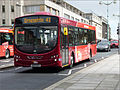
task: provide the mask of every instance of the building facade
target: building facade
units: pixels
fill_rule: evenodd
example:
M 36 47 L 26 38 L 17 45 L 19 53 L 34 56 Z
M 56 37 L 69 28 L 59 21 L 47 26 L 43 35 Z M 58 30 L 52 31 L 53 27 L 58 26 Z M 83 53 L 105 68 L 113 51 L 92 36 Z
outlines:
M 61 17 L 65 17 L 65 18 L 77 21 L 84 23 L 89 24 L 89 20 L 83 17 L 84 12 L 83 12 L 71 5 L 62 0 L 0 0 L 0 10 L 1 8 L 0 14 L 1 18 L 0 16 L 0 25 L 1 27 L 12 26 L 14 23 L 14 19 L 17 17 L 30 14 L 34 14 L 33 13 L 42 11 L 49 12 L 53 15 L 56 15 Z
M 98 40 L 102 40 L 100 39 L 108 37 L 106 35 L 106 21 L 102 18 L 104 17 L 100 17 L 94 13 L 85 13 L 81 11 L 75 7 L 71 5 L 63 0 L 0 0 L 0 27 L 10 27 L 14 24 L 14 20 L 17 16 L 18 17 L 25 15 L 34 14 L 36 12 L 40 12 L 42 11 L 49 12 L 53 15 L 55 15 L 66 18 L 72 20 L 81 22 L 87 24 L 89 24 L 96 27 L 96 36 Z M 111 35 L 110 33 L 109 35 Z
M 101 18 L 102 22 L 102 38 L 104 39 L 108 39 L 108 35 L 109 35 L 109 39 L 111 39 L 111 29 L 109 25 L 109 30 L 107 30 L 107 19 L 101 16 L 98 16 Z
M 17 6 L 17 3 L 20 3 L 20 0 L 0 0 L 0 27 L 11 27 L 14 23 L 14 19 L 17 17 L 21 16 L 20 9 L 21 9 L 20 6 Z
M 91 13 L 85 13 L 84 16 L 85 17 L 89 20 L 89 24 L 96 27 L 96 36 L 97 40 L 101 40 L 102 38 L 102 21 L 100 17 L 94 13 L 93 12 Z

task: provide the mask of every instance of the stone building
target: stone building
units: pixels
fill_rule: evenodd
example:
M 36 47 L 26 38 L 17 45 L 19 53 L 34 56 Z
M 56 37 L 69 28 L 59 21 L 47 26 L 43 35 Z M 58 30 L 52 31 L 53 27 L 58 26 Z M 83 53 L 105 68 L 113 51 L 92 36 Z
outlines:
M 89 20 L 89 24 L 96 27 L 96 36 L 97 40 L 101 40 L 102 38 L 102 21 L 100 17 L 94 13 L 93 12 L 91 13 L 85 13 L 84 16 L 85 17 Z
M 65 17 L 65 18 L 81 22 L 88 24 L 89 24 L 89 20 L 83 17 L 84 12 L 81 11 L 75 7 L 62 0 L 0 0 L 0 10 L 1 8 L 0 14 L 1 18 L 0 16 L 0 26 L 3 27 L 7 27 L 12 26 L 13 23 L 14 25 L 14 19 L 17 17 L 30 14 L 34 14 L 33 13 L 42 11 L 49 12 L 54 15 L 60 16 L 61 17 Z
M 101 18 L 102 21 L 102 37 L 103 39 L 108 39 L 108 38 L 111 39 L 111 29 L 109 25 L 109 29 L 107 30 L 107 19 L 101 16 L 99 16 Z M 109 37 L 108 37 L 109 34 Z M 108 32 L 108 31 L 110 31 Z

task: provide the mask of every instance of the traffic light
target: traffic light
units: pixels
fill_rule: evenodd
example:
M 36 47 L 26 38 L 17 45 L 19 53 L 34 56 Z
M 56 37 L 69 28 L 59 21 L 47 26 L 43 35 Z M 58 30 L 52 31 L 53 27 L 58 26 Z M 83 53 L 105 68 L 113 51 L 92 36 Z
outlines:
M 118 26 L 117 33 L 119 36 L 119 30 L 120 28 Z

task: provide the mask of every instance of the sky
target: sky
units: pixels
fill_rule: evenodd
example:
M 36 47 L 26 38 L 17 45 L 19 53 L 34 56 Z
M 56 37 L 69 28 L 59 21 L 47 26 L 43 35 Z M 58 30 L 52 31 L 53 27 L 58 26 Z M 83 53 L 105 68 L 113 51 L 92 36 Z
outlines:
M 63 0 L 74 6 L 80 10 L 84 12 L 93 12 L 99 16 L 102 16 L 106 18 L 107 20 L 107 5 L 102 4 L 101 6 L 99 3 L 99 1 L 101 1 L 105 3 L 107 3 L 107 0 Z M 118 39 L 117 30 L 119 19 L 117 16 L 113 16 L 113 14 L 118 15 L 119 15 L 119 0 L 116 0 L 116 4 L 113 4 L 113 3 L 109 5 L 109 10 L 108 8 L 109 12 L 108 16 L 109 15 L 108 21 L 110 25 L 111 29 L 111 37 L 114 39 Z M 112 0 L 108 0 L 109 3 L 114 1 Z

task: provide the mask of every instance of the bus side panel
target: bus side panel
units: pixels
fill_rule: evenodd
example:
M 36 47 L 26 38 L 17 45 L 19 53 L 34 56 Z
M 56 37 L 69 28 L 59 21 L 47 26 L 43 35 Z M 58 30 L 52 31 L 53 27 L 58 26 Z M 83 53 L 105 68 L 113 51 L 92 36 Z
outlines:
M 5 49 L 3 45 L 1 45 L 0 48 L 0 57 L 6 56 L 5 55 Z
M 0 57 L 4 56 L 3 55 L 2 50 L 3 52 L 1 44 L 0 46 Z
M 76 63 L 89 58 L 89 50 L 87 45 L 83 45 L 85 46 L 75 46 L 74 49 L 75 63 Z M 72 47 L 72 49 L 73 49 L 73 48 Z

